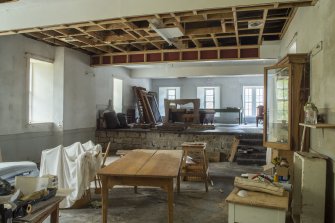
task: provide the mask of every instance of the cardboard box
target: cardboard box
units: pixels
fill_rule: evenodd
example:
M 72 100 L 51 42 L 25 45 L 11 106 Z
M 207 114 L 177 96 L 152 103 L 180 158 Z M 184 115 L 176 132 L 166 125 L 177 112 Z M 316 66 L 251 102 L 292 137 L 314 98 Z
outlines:
M 278 166 L 280 167 L 276 167 L 276 171 L 278 176 L 288 177 L 289 173 L 289 168 L 285 167 Z

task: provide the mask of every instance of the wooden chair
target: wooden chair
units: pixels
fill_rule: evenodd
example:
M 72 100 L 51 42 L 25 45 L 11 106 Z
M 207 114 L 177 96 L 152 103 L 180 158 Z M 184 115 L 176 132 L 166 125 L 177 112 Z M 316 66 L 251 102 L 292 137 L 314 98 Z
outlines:
M 97 194 L 101 193 L 101 181 L 99 176 L 97 174 L 94 179 L 95 189 L 95 193 Z M 102 163 L 101 164 L 101 168 L 105 167 L 105 163 L 110 150 L 111 145 L 111 141 L 109 141 L 109 142 L 106 149 L 105 153 L 102 153 L 103 157 Z
M 256 112 L 256 125 L 258 128 L 258 124 L 261 119 L 263 122 L 264 118 L 264 107 L 263 105 L 259 105 L 258 107 L 257 105 Z

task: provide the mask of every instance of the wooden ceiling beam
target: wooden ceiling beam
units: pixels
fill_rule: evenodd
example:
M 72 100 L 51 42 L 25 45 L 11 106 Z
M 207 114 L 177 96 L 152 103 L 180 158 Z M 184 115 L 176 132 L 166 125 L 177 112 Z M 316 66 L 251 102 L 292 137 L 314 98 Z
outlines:
M 190 39 L 194 44 L 197 48 L 201 48 L 202 46 L 202 45 L 199 41 L 198 39 L 190 38 Z
M 260 28 L 258 40 L 258 41 L 259 46 L 262 42 L 264 29 L 265 27 L 268 13 L 268 9 L 265 9 L 263 13 L 263 18 L 262 20 L 263 24 Z
M 214 34 L 211 34 L 212 39 L 216 47 L 220 47 L 218 46 L 220 45 L 217 39 Z
M 236 38 L 236 43 L 239 47 L 240 43 L 239 38 L 238 27 L 237 14 L 236 9 L 234 6 L 232 9 L 233 13 L 234 23 L 234 27 Z
M 222 33 L 222 28 L 220 27 L 204 27 L 206 28 L 201 28 L 187 29 L 186 31 L 186 35 L 190 35 L 207 34 L 211 34 Z

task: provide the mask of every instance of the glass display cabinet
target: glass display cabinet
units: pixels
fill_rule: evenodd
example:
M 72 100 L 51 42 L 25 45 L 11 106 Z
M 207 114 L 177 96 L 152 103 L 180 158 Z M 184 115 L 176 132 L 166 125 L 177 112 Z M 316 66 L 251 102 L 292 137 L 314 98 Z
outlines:
M 306 54 L 293 54 L 285 57 L 277 64 L 273 66 L 265 68 L 264 83 L 264 119 L 263 142 L 264 146 L 276 149 L 289 150 L 298 150 L 301 136 L 301 132 L 299 128 L 299 124 L 303 119 L 304 114 L 303 107 L 306 102 L 309 95 L 309 78 L 307 62 L 308 62 Z

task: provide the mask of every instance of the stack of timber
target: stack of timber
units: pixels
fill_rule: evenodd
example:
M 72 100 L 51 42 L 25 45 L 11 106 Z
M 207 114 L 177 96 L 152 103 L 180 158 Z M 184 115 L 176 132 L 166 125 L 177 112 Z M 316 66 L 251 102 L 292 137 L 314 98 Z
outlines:
M 140 122 L 141 124 L 152 125 L 156 125 L 157 123 L 162 121 L 162 118 L 159 112 L 158 105 L 156 98 L 154 93 L 151 93 L 147 92 L 145 88 L 139 87 L 134 86 L 133 89 L 135 96 L 137 104 L 137 106 L 140 118 Z

